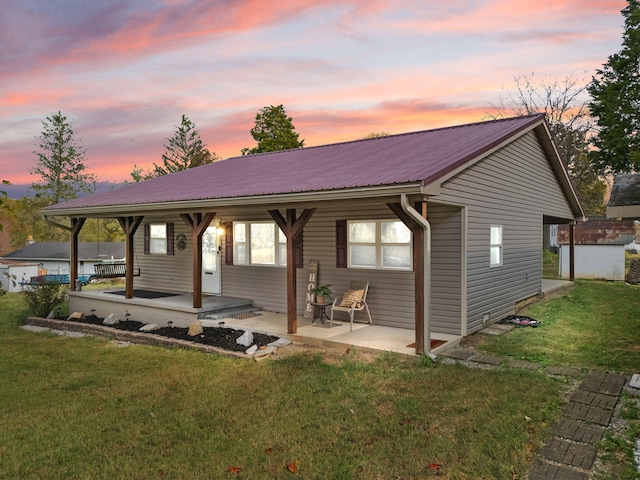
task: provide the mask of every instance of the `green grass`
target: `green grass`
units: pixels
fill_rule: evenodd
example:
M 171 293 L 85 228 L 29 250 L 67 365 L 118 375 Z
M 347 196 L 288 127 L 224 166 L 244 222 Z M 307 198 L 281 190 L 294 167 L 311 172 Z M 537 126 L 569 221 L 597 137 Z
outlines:
M 520 312 L 543 322 L 539 328 L 517 328 L 503 336 L 487 336 L 480 347 L 489 352 L 548 365 L 566 365 L 589 369 L 593 368 L 624 373 L 637 373 L 640 363 L 640 287 L 619 283 L 591 281 L 578 281 L 575 289 L 565 296 L 534 304 Z
M 441 465 L 439 477 L 451 479 L 523 479 L 537 448 L 550 436 L 550 425 L 558 413 L 565 384 L 542 374 L 511 370 L 488 370 L 449 365 L 425 366 L 423 359 L 392 354 L 368 355 L 356 352 L 302 353 L 262 362 L 241 361 L 190 351 L 138 346 L 121 347 L 104 339 L 88 337 L 76 339 L 26 332 L 18 327 L 26 313 L 19 293 L 0 297 L 0 478 L 5 479 L 161 479 L 262 478 L 349 479 L 420 479 L 435 476 L 435 465 Z
M 543 248 L 542 253 L 542 274 L 543 278 L 554 279 L 559 279 L 559 254 Z

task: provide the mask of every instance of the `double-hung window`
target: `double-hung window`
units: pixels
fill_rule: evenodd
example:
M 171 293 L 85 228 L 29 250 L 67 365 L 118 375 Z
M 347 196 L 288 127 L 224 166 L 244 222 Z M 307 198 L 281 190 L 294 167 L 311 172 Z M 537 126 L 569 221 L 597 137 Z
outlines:
M 261 265 L 286 266 L 286 238 L 275 222 L 234 222 L 233 227 L 233 232 L 234 264 L 239 265 Z
M 400 220 L 369 220 L 365 221 L 348 221 L 348 267 L 353 268 L 387 269 L 412 270 L 412 250 L 411 246 L 412 236 L 411 232 Z
M 490 225 L 490 267 L 494 267 L 501 266 L 503 261 L 503 227 L 498 225 Z

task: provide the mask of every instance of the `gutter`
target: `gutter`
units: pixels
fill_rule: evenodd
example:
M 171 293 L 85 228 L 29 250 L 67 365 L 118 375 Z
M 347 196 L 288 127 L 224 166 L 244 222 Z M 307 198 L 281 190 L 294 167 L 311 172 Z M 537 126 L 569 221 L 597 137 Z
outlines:
M 425 231 L 424 240 L 424 300 L 424 337 L 425 355 L 435 360 L 436 356 L 431 352 L 430 331 L 430 309 L 431 301 L 430 292 L 431 270 L 430 266 L 431 260 L 431 227 L 428 221 L 409 204 L 407 196 L 404 192 L 401 196 L 401 206 L 404 212 L 410 216 L 418 223 L 422 226 Z

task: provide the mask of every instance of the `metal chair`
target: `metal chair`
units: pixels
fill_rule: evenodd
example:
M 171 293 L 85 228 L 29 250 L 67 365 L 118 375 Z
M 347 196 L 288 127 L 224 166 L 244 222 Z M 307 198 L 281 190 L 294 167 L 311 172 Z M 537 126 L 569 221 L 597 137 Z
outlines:
M 351 281 L 349 289 L 345 293 L 340 299 L 335 298 L 331 307 L 330 320 L 330 327 L 332 327 L 334 311 L 348 312 L 350 319 L 350 332 L 352 330 L 355 312 L 366 310 L 369 320 L 369 324 L 373 325 L 369 309 L 366 300 L 369 286 L 369 282 L 357 281 Z

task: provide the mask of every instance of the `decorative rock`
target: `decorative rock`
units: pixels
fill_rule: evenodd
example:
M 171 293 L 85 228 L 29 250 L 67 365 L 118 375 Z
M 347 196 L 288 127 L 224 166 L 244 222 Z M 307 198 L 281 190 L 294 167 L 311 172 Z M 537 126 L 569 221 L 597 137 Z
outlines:
M 629 383 L 629 386 L 638 389 L 640 389 L 640 374 L 633 374 L 633 375 Z
M 47 316 L 46 318 L 49 319 L 54 319 L 56 318 L 55 311 L 53 310 L 51 310 Z
M 267 346 L 266 348 L 257 350 L 254 355 L 254 358 L 258 358 L 267 356 L 275 352 L 276 348 L 277 347 L 271 346 Z
M 152 324 L 147 324 L 143 326 L 139 329 L 139 331 L 144 332 L 151 332 L 157 330 L 161 328 L 158 324 L 150 323 Z
M 119 319 L 115 313 L 110 313 L 103 321 L 103 325 L 115 325 L 119 323 Z
M 73 312 L 72 314 L 68 316 L 67 320 L 79 320 L 84 319 L 86 318 L 84 314 L 81 312 Z
M 282 338 L 278 338 L 277 340 L 268 344 L 270 346 L 278 347 L 282 347 L 288 345 L 292 343 L 292 341 L 287 339 Z
M 190 324 L 188 328 L 188 335 L 191 336 L 195 336 L 199 335 L 203 333 L 203 328 L 201 322 L 198 320 L 196 320 Z
M 245 352 L 245 354 L 249 355 L 253 355 L 258 349 L 258 346 L 255 344 L 252 345 L 252 346 L 248 348 Z
M 253 333 L 249 331 L 245 331 L 240 337 L 236 339 L 236 343 L 243 346 L 248 346 L 252 345 L 253 341 Z

